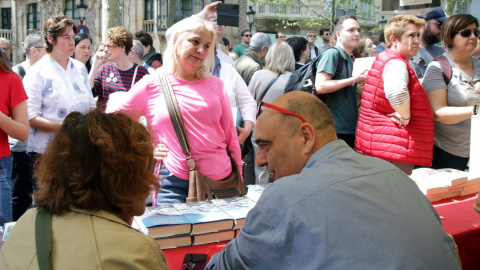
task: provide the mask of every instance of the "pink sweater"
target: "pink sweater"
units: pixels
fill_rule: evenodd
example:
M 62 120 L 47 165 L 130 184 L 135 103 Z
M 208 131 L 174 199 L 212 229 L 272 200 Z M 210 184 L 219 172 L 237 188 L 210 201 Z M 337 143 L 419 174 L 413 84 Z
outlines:
M 203 78 L 196 81 L 185 81 L 168 74 L 169 79 L 178 102 L 190 146 L 190 150 L 199 172 L 214 180 L 222 180 L 231 174 L 231 163 L 226 151 L 227 147 L 231 150 L 241 172 L 242 166 L 241 154 L 237 135 L 229 102 L 228 94 L 224 91 L 223 82 L 215 77 Z M 133 87 L 128 93 L 126 100 L 114 111 L 133 113 L 135 117 L 145 116 L 154 144 L 161 142 L 168 147 L 169 153 L 163 161 L 168 170 L 176 176 L 183 179 L 188 179 L 188 171 L 185 158 L 172 124 L 160 84 L 158 76 L 155 74 L 146 76 L 137 83 Z

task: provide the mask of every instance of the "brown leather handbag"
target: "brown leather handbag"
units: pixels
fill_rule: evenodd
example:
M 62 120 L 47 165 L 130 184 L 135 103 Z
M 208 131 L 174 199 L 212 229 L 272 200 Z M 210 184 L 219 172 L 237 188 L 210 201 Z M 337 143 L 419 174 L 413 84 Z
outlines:
M 197 169 L 194 160 L 191 155 L 185 129 L 177 101 L 167 75 L 163 72 L 159 72 L 159 77 L 165 99 L 168 109 L 170 117 L 183 152 L 186 157 L 187 165 L 189 172 L 189 188 L 187 202 L 192 202 L 208 200 L 219 198 L 225 198 L 243 196 L 244 194 L 243 184 L 238 166 L 232 154 L 227 147 L 226 150 L 231 161 L 232 172 L 226 179 L 215 181 L 201 174 Z

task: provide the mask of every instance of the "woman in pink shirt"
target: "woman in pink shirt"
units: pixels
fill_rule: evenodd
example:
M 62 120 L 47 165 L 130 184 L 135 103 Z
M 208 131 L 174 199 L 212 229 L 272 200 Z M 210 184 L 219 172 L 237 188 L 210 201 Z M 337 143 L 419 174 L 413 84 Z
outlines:
M 214 29 L 202 19 L 192 17 L 178 23 L 164 53 L 164 64 L 161 69 L 167 74 L 179 105 L 191 151 L 192 156 L 200 173 L 214 180 L 221 180 L 226 178 L 231 174 L 232 168 L 226 149 L 230 149 L 240 169 L 242 163 L 239 145 L 228 97 L 221 80 L 211 75 L 214 62 Z M 163 159 L 161 174 L 162 191 L 157 196 L 157 204 L 185 202 L 188 192 L 188 171 L 186 160 L 171 122 L 159 78 L 157 73 L 142 79 L 129 91 L 126 100 L 113 111 L 127 112 L 135 118 L 145 116 L 148 127 L 154 139 L 154 144 L 164 144 L 168 149 L 168 153 Z

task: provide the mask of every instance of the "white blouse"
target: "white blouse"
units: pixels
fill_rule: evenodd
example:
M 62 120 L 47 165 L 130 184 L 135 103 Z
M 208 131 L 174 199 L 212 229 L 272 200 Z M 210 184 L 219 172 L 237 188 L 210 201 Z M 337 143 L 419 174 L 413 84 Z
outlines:
M 95 108 L 95 102 L 89 86 L 88 77 L 88 73 L 85 66 L 80 62 L 74 59 L 70 58 L 66 70 L 52 58 L 48 55 L 46 55 L 30 68 L 23 81 L 28 98 L 27 104 L 29 120 L 37 116 L 41 116 L 47 119 L 62 122 L 67 115 L 72 112 L 88 113 L 90 108 Z M 27 152 L 43 153 L 48 144 L 53 138 L 54 132 L 50 132 L 39 130 L 31 127 L 28 141 Z

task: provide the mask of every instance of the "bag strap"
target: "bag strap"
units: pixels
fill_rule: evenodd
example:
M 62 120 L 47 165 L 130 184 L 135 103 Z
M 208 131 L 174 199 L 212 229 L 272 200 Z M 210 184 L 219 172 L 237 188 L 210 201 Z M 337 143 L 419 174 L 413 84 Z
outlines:
M 263 93 L 260 98 L 260 102 L 264 100 L 263 99 L 264 97 L 271 87 L 282 74 L 283 73 L 279 73 L 273 80 L 271 80 L 269 84 Z
M 134 74 L 132 80 L 131 86 L 130 90 L 132 88 L 135 83 L 135 79 L 136 79 L 137 72 L 139 65 L 137 65 L 135 69 Z
M 186 157 L 188 169 L 191 170 L 195 169 L 195 164 L 191 155 L 189 148 L 189 144 L 180 110 L 177 101 L 170 83 L 166 73 L 161 71 L 158 74 L 167 106 L 172 123 L 178 139 L 181 146 L 182 150 Z
M 51 253 L 51 232 L 52 234 L 51 225 L 51 214 L 44 209 L 39 208 L 37 211 L 35 223 L 35 244 L 36 248 L 38 265 L 40 270 L 52 270 Z
M 443 55 L 439 55 L 433 60 L 439 62 L 440 66 L 441 66 L 442 74 L 444 80 L 447 86 L 451 80 L 452 74 L 453 73 L 452 68 L 449 61 L 448 61 L 447 57 Z

